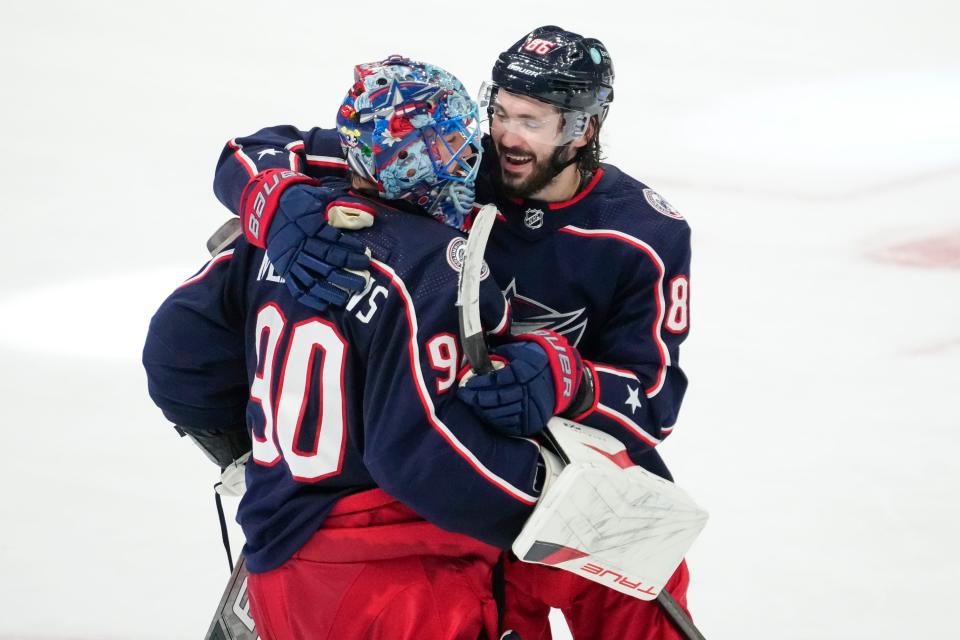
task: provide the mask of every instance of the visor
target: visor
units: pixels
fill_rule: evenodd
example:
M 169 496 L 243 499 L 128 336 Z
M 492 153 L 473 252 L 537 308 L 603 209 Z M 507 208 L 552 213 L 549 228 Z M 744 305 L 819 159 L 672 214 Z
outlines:
M 495 137 L 508 132 L 523 138 L 532 144 L 563 146 L 586 133 L 591 116 L 584 111 L 568 110 L 537 100 L 539 103 L 550 106 L 551 114 L 541 117 L 533 117 L 528 114 L 511 114 L 498 102 L 498 96 L 501 91 L 513 95 L 536 100 L 534 97 L 511 93 L 506 89 L 502 89 L 496 82 L 488 81 L 482 84 L 478 100 L 479 110 L 488 117 L 484 122 L 484 131 Z

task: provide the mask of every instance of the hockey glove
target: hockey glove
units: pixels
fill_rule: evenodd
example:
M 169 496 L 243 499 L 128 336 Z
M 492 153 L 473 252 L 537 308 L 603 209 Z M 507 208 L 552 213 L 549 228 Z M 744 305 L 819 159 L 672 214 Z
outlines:
M 252 443 L 249 433 L 245 425 L 240 425 L 236 428 L 230 429 L 208 429 L 179 425 L 173 427 L 181 437 L 187 437 L 202 450 L 209 460 L 215 463 L 222 469 L 227 467 L 251 449 Z
M 458 391 L 458 398 L 471 406 L 486 424 L 504 434 L 514 436 L 530 436 L 540 432 L 551 417 L 592 401 L 593 384 L 592 379 L 584 386 L 584 366 L 577 350 L 560 335 L 550 331 L 543 330 L 517 336 L 517 341 L 495 348 L 492 354 L 508 361 L 506 366 L 491 373 L 470 377 Z
M 369 257 L 363 244 L 333 227 L 357 229 L 373 225 L 373 208 L 365 199 L 347 194 L 347 185 L 342 182 L 329 182 L 323 187 L 311 178 L 287 171 L 270 170 L 275 172 L 276 181 L 270 181 L 269 176 L 260 179 L 269 185 L 276 184 L 265 197 L 266 188 L 258 190 L 253 180 L 245 192 L 241 205 L 245 233 L 252 243 L 257 244 L 265 236 L 268 257 L 276 270 L 284 279 L 291 294 L 302 303 L 321 311 L 330 305 L 344 307 L 351 296 L 365 288 L 369 279 Z M 283 182 L 278 176 L 294 174 Z M 259 238 L 253 236 L 252 229 L 259 230 Z

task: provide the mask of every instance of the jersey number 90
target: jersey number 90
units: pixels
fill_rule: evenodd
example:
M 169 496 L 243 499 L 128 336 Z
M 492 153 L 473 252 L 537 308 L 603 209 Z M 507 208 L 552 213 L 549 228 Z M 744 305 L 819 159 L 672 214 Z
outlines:
M 273 466 L 283 457 L 295 481 L 314 482 L 341 472 L 346 436 L 346 422 L 343 381 L 347 344 L 334 325 L 316 317 L 290 327 L 287 350 L 277 368 L 277 347 L 288 323 L 279 307 L 271 303 L 263 307 L 257 316 L 255 348 L 258 355 L 257 369 L 250 390 L 250 398 L 262 406 L 264 423 L 262 438 L 254 429 L 252 457 L 259 465 Z M 311 394 L 321 393 L 317 406 L 320 414 L 315 426 L 312 446 L 302 447 L 301 431 Z M 276 394 L 271 393 L 275 374 L 280 376 Z M 314 374 L 316 357 L 320 358 L 319 374 Z

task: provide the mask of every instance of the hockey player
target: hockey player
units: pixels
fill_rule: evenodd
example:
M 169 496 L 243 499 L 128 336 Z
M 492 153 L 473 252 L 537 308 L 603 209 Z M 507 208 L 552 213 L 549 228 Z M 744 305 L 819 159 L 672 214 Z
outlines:
M 568 402 L 551 383 L 550 344 L 505 345 L 496 351 L 512 364 L 500 371 L 473 379 L 459 392 L 491 426 L 512 435 L 534 434 L 550 415 L 561 413 L 623 440 L 635 462 L 664 477 L 671 477 L 654 447 L 672 431 L 687 384 L 676 360 L 689 328 L 690 229 L 682 217 L 661 195 L 600 159 L 599 131 L 613 97 L 613 64 L 602 42 L 551 26 L 535 29 L 501 54 L 480 97 L 491 121 L 477 187 L 478 202 L 495 201 L 503 216 L 494 227 L 485 256 L 495 278 L 511 301 L 515 331 L 552 330 L 574 345 L 584 359 L 583 382 Z M 348 289 L 362 287 L 363 280 L 340 267 L 357 258 L 356 250 L 337 242 L 338 236 L 327 230 L 330 241 L 281 232 L 259 222 L 257 210 L 241 194 L 264 175 L 284 169 L 317 177 L 341 174 L 347 164 L 337 155 L 333 131 L 317 128 L 305 132 L 283 125 L 229 141 L 218 163 L 214 189 L 222 202 L 242 217 L 249 240 L 266 247 L 302 302 L 320 308 L 345 304 Z M 543 567 L 507 561 L 505 627 L 518 630 L 524 640 L 549 638 L 548 608 L 562 608 L 576 639 L 619 637 L 628 629 L 631 637 L 665 639 L 678 637 L 655 605 L 631 599 L 579 578 Z M 688 572 L 682 564 L 667 589 L 685 606 Z M 265 212 L 285 201 L 282 182 L 265 204 Z M 323 202 L 313 211 L 300 211 L 306 220 L 323 216 Z
M 496 636 L 496 609 L 491 592 L 491 568 L 516 536 L 537 500 L 543 478 L 542 455 L 535 441 L 506 437 L 486 428 L 454 392 L 461 359 L 454 302 L 464 238 L 426 214 L 458 222 L 473 204 L 463 196 L 471 191 L 479 160 L 477 106 L 454 77 L 435 66 L 396 57 L 356 67 L 356 81 L 336 118 L 355 187 L 391 200 L 369 200 L 347 195 L 351 209 L 377 216 L 375 225 L 340 243 L 351 248 L 370 247 L 369 284 L 348 305 L 319 312 L 295 300 L 261 249 L 240 240 L 219 254 L 166 300 L 152 319 L 143 357 L 151 396 L 166 416 L 224 465 L 232 461 L 249 427 L 253 452 L 237 517 L 244 532 L 251 607 L 261 639 L 470 640 Z M 272 226 L 297 225 L 292 215 L 338 193 L 299 176 L 273 214 Z M 483 312 L 490 327 L 507 328 L 507 304 L 490 277 L 482 284 Z M 272 183 L 253 184 L 251 197 L 261 197 Z

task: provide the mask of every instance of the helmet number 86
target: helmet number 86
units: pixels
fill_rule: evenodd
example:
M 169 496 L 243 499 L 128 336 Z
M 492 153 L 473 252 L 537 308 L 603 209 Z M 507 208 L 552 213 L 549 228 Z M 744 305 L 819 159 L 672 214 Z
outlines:
M 544 55 L 550 52 L 554 48 L 556 47 L 556 43 L 538 38 L 534 38 L 527 42 L 523 47 L 524 51 L 532 52 L 540 55 Z

